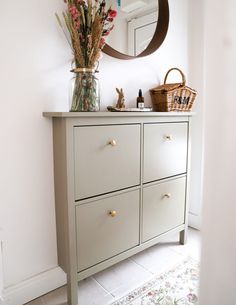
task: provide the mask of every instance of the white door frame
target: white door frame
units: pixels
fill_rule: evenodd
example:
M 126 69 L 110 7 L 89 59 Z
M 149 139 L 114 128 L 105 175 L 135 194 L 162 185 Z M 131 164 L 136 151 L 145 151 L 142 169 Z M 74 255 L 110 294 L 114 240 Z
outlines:
M 152 13 L 150 13 L 146 15 L 140 17 L 136 17 L 128 21 L 128 54 L 135 56 L 136 56 L 135 47 L 135 34 L 136 30 L 140 28 L 157 22 L 158 13 L 156 12 Z

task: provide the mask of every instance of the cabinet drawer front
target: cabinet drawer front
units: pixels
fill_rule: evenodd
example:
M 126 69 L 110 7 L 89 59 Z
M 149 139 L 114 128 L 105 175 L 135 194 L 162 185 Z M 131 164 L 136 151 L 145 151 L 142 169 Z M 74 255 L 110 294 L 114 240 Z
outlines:
M 98 126 L 74 127 L 74 145 L 75 163 L 75 200 L 90 197 L 109 192 L 137 185 L 140 183 L 140 125 L 133 124 L 135 125 L 120 125 Z
M 185 216 L 185 192 L 186 178 L 182 177 L 177 179 L 165 182 L 155 185 L 145 187 L 143 193 L 143 224 L 142 241 L 144 242 L 157 236 L 163 233 L 184 223 Z
M 183 122 L 184 123 L 174 123 L 152 124 L 145 124 L 144 127 L 144 183 L 164 178 L 173 176 L 179 174 L 186 173 L 187 167 L 187 139 L 188 127 L 187 123 Z
M 83 270 L 131 248 L 139 244 L 139 190 L 136 190 L 93 202 L 88 204 L 80 205 L 76 207 L 77 244 L 78 271 Z M 113 217 L 109 214 L 112 210 L 117 214 Z

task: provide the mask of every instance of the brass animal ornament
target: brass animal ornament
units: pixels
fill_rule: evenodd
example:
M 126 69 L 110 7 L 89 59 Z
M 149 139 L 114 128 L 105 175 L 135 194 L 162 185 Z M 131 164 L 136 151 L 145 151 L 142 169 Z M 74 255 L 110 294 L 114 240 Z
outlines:
M 125 102 L 124 93 L 122 88 L 120 89 L 116 88 L 116 92 L 118 93 L 118 98 L 116 106 L 116 108 L 121 109 L 125 108 Z

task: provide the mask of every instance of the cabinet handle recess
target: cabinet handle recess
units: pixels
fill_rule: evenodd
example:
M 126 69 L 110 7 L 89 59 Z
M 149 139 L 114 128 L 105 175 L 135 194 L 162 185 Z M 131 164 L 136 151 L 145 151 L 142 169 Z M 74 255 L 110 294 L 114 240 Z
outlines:
M 112 217 L 116 217 L 117 215 L 117 211 L 113 210 L 114 211 L 109 211 L 108 215 Z
M 165 193 L 167 194 L 163 194 L 165 195 L 162 197 L 167 198 L 169 198 L 167 199 L 171 198 L 171 193 Z
M 110 140 L 108 143 L 108 145 L 114 146 L 113 147 L 117 145 L 117 144 L 116 140 L 112 139 L 114 140 Z

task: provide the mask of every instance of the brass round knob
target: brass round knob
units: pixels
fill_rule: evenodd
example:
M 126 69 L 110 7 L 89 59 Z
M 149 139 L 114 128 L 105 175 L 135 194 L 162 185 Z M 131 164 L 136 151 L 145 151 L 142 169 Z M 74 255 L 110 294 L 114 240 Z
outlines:
M 172 136 L 170 135 L 165 135 L 165 139 L 168 140 L 172 140 Z
M 108 214 L 112 217 L 116 217 L 117 215 L 117 211 L 113 210 L 114 211 L 110 211 Z
M 165 193 L 163 197 L 166 198 L 170 198 L 171 196 L 171 194 L 170 193 L 166 193 L 166 195 Z
M 117 145 L 117 144 L 116 140 L 112 139 L 114 140 L 111 140 L 107 143 L 112 146 L 113 146 L 113 147 Z

